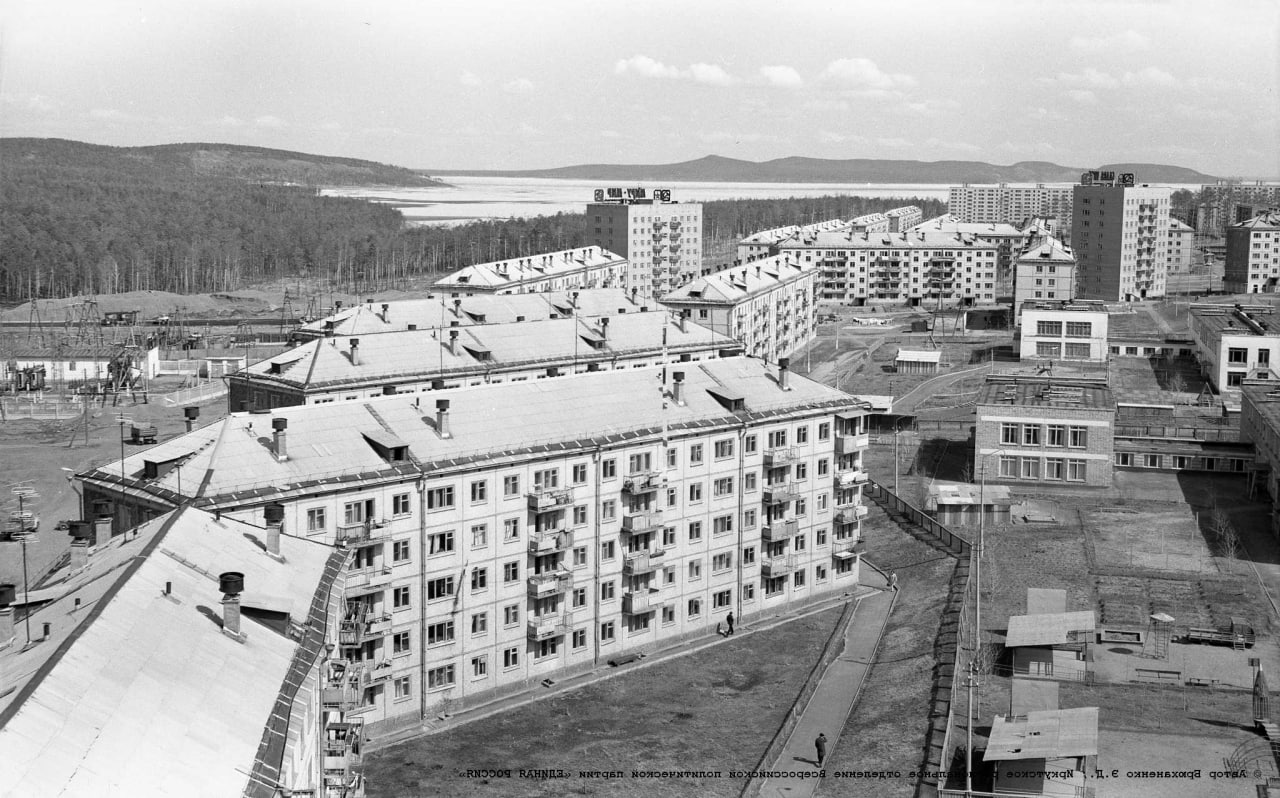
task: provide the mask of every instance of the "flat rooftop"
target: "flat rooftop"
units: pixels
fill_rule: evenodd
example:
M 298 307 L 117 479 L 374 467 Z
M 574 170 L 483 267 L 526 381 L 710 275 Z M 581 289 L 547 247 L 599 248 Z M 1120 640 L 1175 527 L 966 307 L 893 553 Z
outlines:
M 1043 378 L 990 379 L 981 387 L 977 404 L 991 406 L 1046 407 L 1070 408 L 1114 411 L 1116 403 L 1112 392 L 1104 383 L 1067 379 Z
M 595 245 L 573 249 L 509 259 L 467 266 L 440 279 L 434 285 L 440 288 L 467 287 L 497 289 L 505 286 L 569 275 L 588 269 L 625 265 L 625 258 Z
M 791 255 L 783 254 L 764 258 L 697 278 L 663 295 L 663 303 L 674 306 L 692 304 L 727 305 L 736 304 L 806 276 L 816 274 L 816 264 L 803 262 Z
M 997 761 L 1089 756 L 1098 755 L 1098 707 L 1075 708 L 1029 712 L 1024 715 L 995 716 L 984 755 L 984 761 Z
M 1280 317 L 1274 316 L 1272 306 L 1191 305 L 1190 315 L 1203 328 L 1212 333 L 1230 335 L 1253 336 L 1280 336 Z
M 1079 611 L 1032 614 L 1016 616 L 1010 616 L 1005 646 L 1009 648 L 1028 646 L 1047 646 L 1062 645 L 1078 642 L 1075 632 L 1092 632 L 1096 626 L 1095 612 L 1091 611 Z

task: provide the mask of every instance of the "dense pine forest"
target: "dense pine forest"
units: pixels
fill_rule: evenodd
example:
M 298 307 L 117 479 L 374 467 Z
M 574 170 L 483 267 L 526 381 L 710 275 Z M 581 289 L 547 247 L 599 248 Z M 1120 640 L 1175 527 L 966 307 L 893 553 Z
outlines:
M 354 292 L 416 286 L 468 264 L 585 245 L 588 229 L 583 214 L 473 223 L 452 227 L 406 227 L 397 210 L 355 199 L 319 196 L 317 185 L 372 185 L 425 186 L 435 182 L 407 170 L 369 162 L 225 145 L 199 144 L 117 148 L 48 139 L 0 139 L 0 301 L 146 290 L 198 293 L 223 292 L 278 280 L 302 281 L 314 288 Z M 727 266 L 736 240 L 761 229 L 887 210 L 905 202 L 845 196 L 767 200 L 733 200 L 704 202 L 704 247 L 709 263 Z M 926 218 L 945 212 L 944 202 L 918 199 Z

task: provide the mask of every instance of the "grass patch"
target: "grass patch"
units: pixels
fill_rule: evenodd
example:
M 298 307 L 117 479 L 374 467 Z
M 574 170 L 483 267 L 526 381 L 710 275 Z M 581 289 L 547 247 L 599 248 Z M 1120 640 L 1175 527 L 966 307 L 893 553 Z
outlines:
M 754 634 L 735 638 L 697 653 L 644 667 L 579 689 L 444 732 L 376 751 L 365 758 L 368 796 L 464 796 L 468 798 L 579 795 L 602 796 L 737 796 L 745 780 L 728 778 L 729 769 L 752 769 L 783 720 L 840 616 L 840 606 Z M 630 771 L 720 770 L 720 778 L 630 778 Z M 518 770 L 561 769 L 568 778 L 520 778 Z M 619 779 L 583 778 L 579 772 L 588 770 L 623 770 Z M 510 770 L 510 778 L 472 778 L 466 770 Z

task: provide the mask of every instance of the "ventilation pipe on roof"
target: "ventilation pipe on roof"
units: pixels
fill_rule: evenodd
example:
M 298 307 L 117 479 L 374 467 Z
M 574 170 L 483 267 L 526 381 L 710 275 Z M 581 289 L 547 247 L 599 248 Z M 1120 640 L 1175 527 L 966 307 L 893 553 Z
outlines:
M 791 390 L 789 383 L 789 358 L 783 357 L 778 359 L 778 381 L 782 390 L 787 391 Z
M 185 428 L 187 432 L 192 432 L 195 421 L 199 416 L 199 406 L 189 406 L 184 408 Z
M 600 332 L 601 338 L 607 341 L 608 339 L 608 330 L 610 319 L 607 317 L 602 317 L 600 321 Z
M 677 327 L 681 333 L 687 333 L 687 324 L 688 316 L 690 311 L 686 309 L 677 310 L 676 317 L 676 321 Z
M 578 307 L 579 291 L 574 291 L 571 295 L 571 306 L 576 309 Z
M 288 425 L 287 419 L 283 418 L 272 418 L 273 440 L 273 450 L 277 461 L 283 462 L 288 460 L 286 429 Z
M 267 555 L 279 561 L 284 560 L 280 550 L 281 537 L 284 523 L 284 504 L 274 502 L 264 506 L 265 534 L 265 546 Z
M 461 300 L 455 298 L 453 301 L 453 309 L 455 316 L 461 317 Z
M 335 300 L 334 308 L 335 312 L 340 311 L 342 307 L 342 300 Z
M 411 323 L 407 325 L 407 330 L 411 331 L 415 331 L 418 329 L 418 325 L 414 323 Z
M 381 318 L 384 323 L 389 323 L 389 304 L 384 302 L 381 306 Z
M 448 438 L 452 437 L 448 427 L 450 400 L 446 399 L 438 399 L 436 403 L 437 412 L 436 417 L 436 425 L 437 431 L 441 438 Z
M 451 329 L 449 335 L 449 350 L 451 354 L 456 356 L 458 353 L 458 340 L 459 332 L 455 329 Z
M 73 540 L 70 546 L 69 564 L 71 573 L 76 574 L 81 572 L 88 566 L 89 556 L 89 540 L 78 538 Z
M 360 365 L 359 352 L 359 338 L 352 338 L 349 340 L 350 352 L 350 360 L 352 364 L 357 366 Z
M 366 302 L 368 305 L 369 310 L 372 310 L 372 306 L 374 301 L 374 298 L 370 297 L 366 297 Z
M 335 322 L 332 320 L 325 320 L 323 324 L 323 336 L 330 339 L 334 334 Z
M 685 390 L 684 381 L 685 373 L 682 371 L 674 371 L 672 375 L 673 382 L 672 389 L 672 396 L 673 400 L 677 406 L 683 406 L 686 404 L 685 399 Z
M 0 584 L 0 648 L 8 646 L 15 639 L 14 610 L 12 604 L 16 596 L 16 586 L 11 583 Z M 0 690 L 6 689 L 6 685 L 0 681 Z
M 219 584 L 223 597 L 221 601 L 223 608 L 223 633 L 240 642 L 244 642 L 245 636 L 241 629 L 241 613 L 240 596 L 244 588 L 244 575 L 240 572 L 225 572 L 219 575 Z

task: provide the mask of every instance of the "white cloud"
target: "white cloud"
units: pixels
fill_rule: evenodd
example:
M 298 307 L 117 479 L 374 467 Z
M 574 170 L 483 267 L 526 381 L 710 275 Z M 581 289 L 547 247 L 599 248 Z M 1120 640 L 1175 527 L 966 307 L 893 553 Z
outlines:
M 1120 85 L 1120 81 L 1111 75 L 1091 67 L 1087 67 L 1080 73 L 1059 73 L 1057 77 L 1058 82 L 1068 85 L 1080 85 L 1098 88 L 1114 88 Z
M 1128 86 L 1149 86 L 1172 87 L 1179 85 L 1177 79 L 1171 74 L 1153 66 L 1149 66 L 1137 72 L 1126 72 L 1121 81 Z
M 255 118 L 254 125 L 261 128 L 279 129 L 285 127 L 286 123 L 281 118 L 271 115 L 266 115 Z
M 132 121 L 137 118 L 132 115 L 117 109 L 98 109 L 92 109 L 89 113 L 90 117 L 100 121 L 109 122 L 121 122 Z
M 928 100 L 907 102 L 902 105 L 902 109 L 911 112 L 926 115 L 934 115 L 955 110 L 959 108 L 959 102 L 954 100 L 947 99 L 943 100 Z
M 846 112 L 852 109 L 847 100 L 839 99 L 816 98 L 804 102 L 802 106 L 804 110 L 819 112 Z
M 905 149 L 915 147 L 914 143 L 902 137 L 881 137 L 875 139 L 874 142 L 881 146 L 892 149 Z
M 818 139 L 821 143 L 841 143 L 849 141 L 853 138 L 831 131 L 823 130 L 819 132 Z
M 529 80 L 525 78 L 518 78 L 504 84 L 502 89 L 506 92 L 512 94 L 527 94 L 532 92 L 534 88 L 534 84 Z
M 469 71 L 463 71 L 459 77 L 459 81 L 463 86 L 474 87 L 481 85 L 482 81 L 477 75 Z
M 642 77 L 655 78 L 668 78 L 673 79 L 681 77 L 680 70 L 675 67 L 666 65 L 647 56 L 637 55 L 627 59 L 619 60 L 615 66 L 615 74 L 622 74 L 632 73 Z
M 974 155 L 981 152 L 981 148 L 976 145 L 966 142 L 955 140 L 943 140 L 932 136 L 923 143 L 923 147 L 935 150 L 958 152 L 970 155 Z
M 244 126 L 244 121 L 236 117 L 228 115 L 224 115 L 217 122 L 218 125 L 225 127 L 231 127 L 236 128 Z
M 704 143 L 711 144 L 728 142 L 741 143 L 754 143 L 766 141 L 776 141 L 778 136 L 758 133 L 746 133 L 725 131 L 699 132 L 696 137 Z
M 602 130 L 599 135 L 603 138 L 610 139 L 617 139 L 622 137 L 622 135 L 619 131 L 613 130 Z
M 43 113 L 51 112 L 57 109 L 59 105 L 56 101 L 42 95 L 36 94 L 26 98 L 24 105 L 27 110 Z
M 822 73 L 823 78 L 849 86 L 859 88 L 885 90 L 903 88 L 913 86 L 916 82 L 914 78 L 905 74 L 883 72 L 871 59 L 859 58 L 842 58 L 831 62 Z
M 1069 46 L 1074 49 L 1092 51 L 1107 49 L 1130 50 L 1145 49 L 1150 46 L 1150 40 L 1144 35 L 1131 29 L 1106 35 L 1090 37 L 1072 37 L 1069 41 Z
M 759 68 L 759 75 L 770 85 L 781 88 L 800 88 L 803 84 L 803 80 L 797 70 L 789 66 L 783 65 L 766 65 Z
M 1085 104 L 1096 104 L 1097 98 L 1093 91 L 1085 89 L 1073 89 L 1066 92 L 1068 97 L 1078 103 Z
M 702 63 L 695 63 L 690 66 L 689 73 L 694 81 L 710 85 L 727 86 L 735 82 L 733 78 L 720 66 Z

